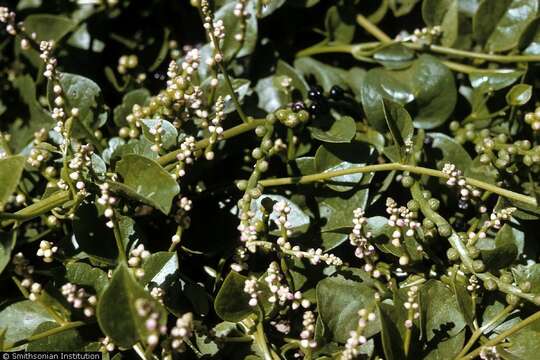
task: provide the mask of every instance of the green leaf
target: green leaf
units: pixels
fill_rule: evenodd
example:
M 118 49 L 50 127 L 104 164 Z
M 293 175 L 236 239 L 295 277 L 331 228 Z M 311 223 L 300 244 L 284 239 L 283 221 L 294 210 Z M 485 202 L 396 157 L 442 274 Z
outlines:
M 455 277 L 452 281 L 452 289 L 454 293 L 458 302 L 459 307 L 467 323 L 470 328 L 474 328 L 475 315 L 476 309 L 471 294 L 466 290 L 466 285 L 462 283 Z
M 380 64 L 389 69 L 393 69 L 397 70 L 405 68 L 410 66 L 415 57 L 415 53 L 410 49 L 400 44 L 392 44 L 384 47 L 373 54 L 373 59 L 378 61 Z
M 462 348 L 464 344 L 466 331 L 464 329 L 456 335 L 452 337 L 441 340 L 437 343 L 436 348 L 435 346 L 422 358 L 425 360 L 441 360 L 454 359 L 458 355 Z
M 143 134 L 150 142 L 154 143 L 155 136 L 150 132 L 156 131 L 158 126 L 160 126 L 162 130 L 161 137 L 161 142 L 165 149 L 175 146 L 177 142 L 178 132 L 176 128 L 169 121 L 161 119 L 143 119 L 141 121 L 143 125 Z
M 143 265 L 144 275 L 141 280 L 142 285 L 143 284 L 153 283 L 160 287 L 167 282 L 170 282 L 178 276 L 179 263 L 177 254 L 174 252 L 167 252 L 163 251 L 154 253 L 144 261 Z
M 252 53 L 255 48 L 257 40 L 257 20 L 255 16 L 250 16 L 246 17 L 245 26 L 234 13 L 236 2 L 229 2 L 216 11 L 215 16 L 216 21 L 221 19 L 226 30 L 224 39 L 220 43 L 220 47 L 224 56 L 225 61 L 229 61 L 234 58 L 248 55 Z M 254 2 L 249 2 L 247 6 L 249 12 L 254 15 Z M 240 42 L 234 37 L 240 34 L 243 38 Z
M 363 82 L 362 91 L 362 102 L 369 124 L 379 131 L 384 133 L 387 127 L 381 103 L 381 98 L 386 98 L 403 105 L 410 104 L 415 106 L 415 111 L 411 113 L 415 127 L 429 129 L 436 127 L 444 123 L 454 109 L 457 97 L 454 79 L 451 71 L 434 57 L 427 55 L 422 55 L 407 69 L 394 71 L 378 68 L 373 69 L 368 72 Z
M 106 273 L 102 270 L 98 268 L 82 262 L 75 263 L 70 263 L 66 265 L 66 272 L 65 276 L 68 281 L 75 284 L 83 286 L 89 286 L 93 288 L 98 294 L 102 292 L 108 284 L 108 278 Z
M 172 205 L 172 201 L 180 190 L 179 186 L 169 173 L 162 168 L 157 162 L 142 156 L 134 154 L 127 154 L 117 163 L 116 168 L 117 173 L 123 177 L 123 183 L 110 183 L 113 190 L 118 190 L 135 199 L 142 202 L 155 207 L 165 214 L 169 213 Z
M 124 95 L 123 99 L 121 104 L 114 108 L 114 123 L 119 127 L 123 126 L 127 126 L 128 123 L 126 117 L 132 113 L 133 106 L 137 104 L 143 106 L 147 101 L 150 97 L 150 92 L 146 89 L 138 89 L 131 91 Z
M 80 138 L 82 137 L 93 138 L 93 131 L 104 125 L 107 120 L 108 113 L 103 101 L 101 90 L 97 84 L 93 81 L 80 75 L 67 73 L 60 73 L 60 83 L 65 94 L 66 105 L 68 109 L 75 107 L 79 109 L 79 117 L 73 124 L 73 135 Z M 54 94 L 52 90 L 52 82 L 49 82 L 48 91 L 49 104 L 54 104 Z
M 357 329 L 359 317 L 358 311 L 364 308 L 370 311 L 375 311 L 376 302 L 375 297 L 375 290 L 364 284 L 336 277 L 322 279 L 316 287 L 317 305 L 318 312 L 324 326 L 326 334 L 334 341 L 341 343 L 345 343 L 350 335 L 350 331 Z M 376 334 L 380 331 L 380 323 L 378 319 L 376 321 L 370 322 L 364 330 L 364 336 L 370 337 Z
M 484 0 L 480 5 L 474 17 L 473 24 L 473 29 L 476 40 L 484 45 L 487 51 L 494 52 L 498 52 L 510 50 L 517 46 L 521 35 L 527 26 L 537 15 L 539 5 L 537 0 Z
M 130 347 L 145 338 L 148 331 L 145 326 L 145 319 L 137 313 L 136 302 L 140 299 L 144 300 L 152 304 L 154 309 L 161 315 L 160 320 L 162 322 L 166 321 L 166 313 L 159 303 L 155 301 L 142 287 L 135 279 L 128 268 L 124 264 L 120 264 L 114 272 L 110 282 L 108 286 L 99 298 L 96 315 L 101 329 L 105 335 L 109 336 L 113 342 L 119 346 L 126 347 Z
M 440 26 L 442 31 L 441 42 L 443 46 L 451 47 L 455 44 L 459 34 L 459 11 L 458 0 L 424 0 L 422 6 L 422 15 L 425 22 L 429 27 Z
M 4 308 L 0 313 L 0 330 L 6 330 L 5 337 L 5 343 L 13 343 L 27 338 L 32 335 L 39 325 L 45 322 L 55 321 L 54 320 L 45 308 L 39 303 L 28 300 L 24 300 L 12 304 Z
M 406 141 L 410 141 L 414 132 L 413 122 L 408 112 L 399 104 L 387 99 L 382 98 L 381 102 L 385 119 L 393 139 L 401 155 L 401 158 L 404 159 L 406 143 Z
M 340 7 L 336 6 L 332 6 L 326 11 L 325 24 L 326 32 L 330 41 L 333 42 L 347 44 L 351 42 L 354 37 L 355 29 L 354 17 L 346 10 L 350 10 L 346 6 Z
M 26 348 L 26 351 L 30 352 L 39 351 L 52 351 L 56 352 L 61 351 L 80 351 L 85 343 L 76 329 L 68 329 L 70 330 L 63 331 L 57 334 L 46 337 L 29 343 Z M 54 322 L 44 322 L 38 326 L 32 335 L 37 335 L 46 331 L 51 330 L 60 326 Z
M 348 116 L 344 116 L 334 121 L 328 130 L 324 130 L 316 127 L 308 127 L 312 137 L 323 142 L 332 143 L 348 143 L 354 138 L 356 131 L 356 124 L 353 118 Z
M 525 266 L 523 265 L 518 265 L 511 269 L 517 284 L 520 284 L 529 281 L 531 285 L 530 293 L 540 293 L 540 264 L 535 263 L 533 264 L 529 264 Z
M 442 133 L 429 133 L 429 137 L 433 140 L 432 147 L 439 150 L 442 154 L 442 157 L 437 165 L 440 169 L 446 163 L 451 163 L 456 165 L 460 169 L 466 171 L 471 168 L 472 160 L 466 150 L 453 138 Z
M 373 152 L 371 148 L 365 144 L 357 142 L 353 142 L 348 144 L 334 144 L 328 143 L 320 146 L 316 153 L 315 158 L 316 167 L 318 172 L 328 172 L 353 168 L 362 166 L 371 163 Z M 351 190 L 359 184 L 369 184 L 373 174 L 354 173 L 354 174 L 343 175 L 334 177 L 326 181 L 326 185 L 333 190 L 342 192 Z
M 11 196 L 15 191 L 20 180 L 24 167 L 26 160 L 24 156 L 17 155 L 15 156 L 10 156 L 0 159 L 0 209 L 2 209 Z
M 441 282 L 436 280 L 430 280 L 421 287 L 419 296 L 420 300 L 421 316 L 423 331 L 428 341 L 432 340 L 440 332 L 446 333 L 450 336 L 455 336 L 465 327 L 466 323 L 465 319 L 461 311 L 456 297 L 450 289 Z
M 522 34 L 519 40 L 519 48 L 524 55 L 540 55 L 540 17 L 537 17 L 530 23 Z
M 480 72 L 472 73 L 469 76 L 470 81 L 473 88 L 479 89 L 482 93 L 486 93 L 499 90 L 509 86 L 513 84 L 518 79 L 523 75 L 523 72 L 519 70 L 501 69 L 503 70 L 496 70 L 488 72 L 484 71 Z
M 242 320 L 251 314 L 258 311 L 258 307 L 250 307 L 249 302 L 250 296 L 244 292 L 244 286 L 245 282 L 248 278 L 231 270 L 225 279 L 214 301 L 214 307 L 217 315 L 225 321 L 238 322 Z M 262 282 L 258 282 L 259 286 L 259 290 L 263 291 L 258 301 L 262 301 L 262 306 L 266 309 L 270 309 L 272 305 L 266 300 L 268 297 L 269 291 Z
M 391 305 L 382 303 L 377 306 L 378 310 L 378 316 L 380 320 L 381 328 L 381 337 L 384 353 L 387 359 L 393 359 L 398 360 L 407 358 L 406 357 L 403 350 L 403 342 L 400 334 L 392 317 L 393 310 Z
M 482 259 L 488 269 L 497 269 L 505 267 L 511 264 L 517 257 L 519 253 L 519 243 L 523 241 L 524 236 L 522 232 L 513 228 L 510 224 L 505 224 L 497 233 L 495 239 L 487 237 L 478 241 L 476 247 L 480 250 Z
M 324 91 L 329 91 L 333 85 L 338 85 L 342 87 L 347 87 L 347 79 L 348 75 L 347 71 L 333 66 L 328 65 L 308 57 L 302 57 L 295 60 L 294 64 L 294 68 L 298 71 L 306 78 L 310 75 L 314 76 L 318 84 L 323 87 Z
M 26 17 L 24 20 L 25 29 L 28 34 L 35 33 L 37 34 L 37 42 L 44 41 L 52 41 L 56 44 L 69 33 L 75 29 L 76 22 L 64 16 L 44 14 L 33 14 Z M 39 57 L 39 53 L 34 49 L 22 51 L 20 48 L 20 44 L 17 44 L 17 50 L 26 56 L 36 68 L 39 68 L 43 62 Z
M 506 358 L 505 354 L 508 354 L 514 357 L 511 359 L 533 359 L 537 358 L 540 351 L 540 343 L 538 340 L 540 337 L 540 320 L 536 320 L 530 324 L 508 337 L 508 340 L 511 345 L 509 347 L 505 347 L 502 355 Z
M 317 197 L 317 202 L 319 205 L 319 215 L 323 224 L 320 230 L 325 232 L 329 231 L 344 230 L 350 230 L 353 225 L 352 221 L 353 217 L 353 211 L 357 208 L 365 208 L 367 203 L 369 192 L 369 188 L 362 188 L 351 193 L 341 193 L 337 195 L 334 194 L 330 197 Z
M 518 84 L 514 85 L 506 95 L 506 100 L 509 105 L 514 106 L 521 106 L 527 103 L 531 99 L 532 95 L 532 86 L 527 84 Z
M 264 201 L 270 200 L 273 202 L 285 201 L 291 210 L 288 216 L 288 221 L 290 225 L 289 229 L 291 232 L 291 236 L 297 236 L 306 232 L 309 226 L 310 222 L 309 216 L 305 214 L 299 206 L 284 196 L 278 195 L 264 194 L 257 199 L 252 201 L 251 206 L 251 211 L 255 214 L 255 218 L 262 219 L 262 213 L 261 208 Z M 278 215 L 273 211 L 270 215 L 270 219 L 272 223 L 277 219 Z M 272 231 L 271 234 L 279 234 L 279 231 Z
M 9 263 L 11 259 L 11 253 L 15 246 L 16 240 L 16 233 L 10 232 L 5 232 L 1 231 L 0 234 L 0 275 Z

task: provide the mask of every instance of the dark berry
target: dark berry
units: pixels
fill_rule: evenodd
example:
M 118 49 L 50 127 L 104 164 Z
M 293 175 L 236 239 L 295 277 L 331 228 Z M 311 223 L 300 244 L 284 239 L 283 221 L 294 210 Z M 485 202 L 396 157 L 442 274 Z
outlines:
M 340 86 L 334 85 L 330 90 L 330 97 L 334 100 L 341 100 L 344 96 L 344 91 Z
M 308 93 L 308 98 L 312 100 L 316 100 L 320 99 L 323 95 L 323 89 L 319 86 L 315 86 L 311 87 Z
M 315 115 L 319 114 L 321 109 L 321 107 L 319 103 L 316 103 L 314 102 L 309 105 L 309 110 L 310 114 Z
M 299 101 L 294 103 L 293 102 L 292 109 L 294 112 L 298 112 L 305 109 L 305 106 L 303 102 Z

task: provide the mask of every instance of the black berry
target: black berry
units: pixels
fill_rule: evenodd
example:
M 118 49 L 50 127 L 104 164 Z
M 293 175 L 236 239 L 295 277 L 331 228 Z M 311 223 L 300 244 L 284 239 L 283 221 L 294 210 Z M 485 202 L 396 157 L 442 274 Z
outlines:
M 299 101 L 294 103 L 293 103 L 292 107 L 291 107 L 294 112 L 298 112 L 305 109 L 305 104 L 303 102 Z
M 339 100 L 343 99 L 344 95 L 344 91 L 340 86 L 334 85 L 330 90 L 330 97 L 334 100 Z

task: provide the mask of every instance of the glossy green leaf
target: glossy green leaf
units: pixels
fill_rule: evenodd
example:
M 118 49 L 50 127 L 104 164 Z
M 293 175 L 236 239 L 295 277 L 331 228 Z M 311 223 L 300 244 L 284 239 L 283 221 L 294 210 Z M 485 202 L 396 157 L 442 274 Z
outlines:
M 415 52 L 400 44 L 392 44 L 392 45 L 384 47 L 373 54 L 373 58 L 384 66 L 389 69 L 402 69 L 407 67 L 411 64 L 415 57 Z
M 393 139 L 401 154 L 402 159 L 404 157 L 406 144 L 411 141 L 412 136 L 414 132 L 413 122 L 408 112 L 399 104 L 387 99 L 382 98 L 381 104 L 386 123 Z
M 516 82 L 519 77 L 523 75 L 523 72 L 518 70 L 500 70 L 488 72 L 483 72 L 471 73 L 469 76 L 472 87 L 478 89 L 484 93 L 495 91 L 505 88 L 511 85 Z
M 394 359 L 398 360 L 405 359 L 406 357 L 403 350 L 403 342 L 400 334 L 397 328 L 397 322 L 392 317 L 391 305 L 382 303 L 377 306 L 378 310 L 378 316 L 380 320 L 381 328 L 381 337 L 384 353 L 387 359 Z
M 368 188 L 355 190 L 352 194 L 348 193 L 342 193 L 329 197 L 317 197 L 319 215 L 322 222 L 321 230 L 325 232 L 348 229 L 352 229 L 353 211 L 357 208 L 365 208 L 367 203 L 369 192 Z M 324 246 L 327 250 L 331 248 Z
M 519 243 L 523 241 L 523 233 L 513 228 L 512 226 L 505 224 L 497 233 L 496 237 L 493 239 L 488 237 L 481 239 L 477 242 L 477 247 L 481 252 L 482 259 L 488 269 L 498 269 L 509 265 L 515 260 L 519 253 Z
M 349 169 L 365 165 L 369 162 L 372 155 L 372 151 L 369 146 L 356 142 L 346 144 L 326 144 L 318 148 L 315 157 L 315 163 L 318 172 L 328 172 Z M 368 184 L 371 179 L 371 174 L 355 173 L 333 177 L 325 182 L 327 186 L 336 191 L 348 191 L 356 187 L 359 183 Z
M 0 159 L 0 209 L 3 208 L 4 204 L 8 201 L 9 197 L 14 193 L 20 180 L 24 167 L 26 160 L 24 156 L 16 155 L 14 156 L 10 156 Z
M 519 48 L 523 54 L 530 55 L 540 55 L 540 17 L 537 17 L 530 23 L 522 34 L 519 40 Z
M 348 76 L 347 71 L 336 67 L 330 66 L 309 57 L 303 57 L 295 60 L 294 64 L 294 68 L 302 74 L 306 79 L 310 74 L 316 78 L 318 84 L 323 87 L 324 91 L 328 92 L 332 86 L 337 85 L 343 87 L 347 87 L 347 78 Z
M 514 85 L 506 95 L 506 100 L 509 105 L 514 106 L 521 106 L 527 103 L 531 99 L 532 95 L 532 86 L 527 84 L 518 84 Z
M 152 304 L 155 309 L 161 316 L 161 322 L 166 321 L 166 314 L 162 307 L 142 287 L 135 279 L 130 270 L 124 264 L 120 264 L 114 272 L 109 285 L 99 298 L 96 315 L 98 320 L 99 325 L 104 334 L 110 337 L 113 342 L 119 346 L 130 347 L 145 338 L 148 331 L 145 326 L 145 318 L 140 316 L 137 311 L 136 304 L 137 300 L 143 300 Z
M 30 342 L 26 348 L 27 352 L 44 351 L 54 352 L 63 351 L 80 351 L 83 346 L 84 342 L 76 329 L 68 329 L 70 330 L 63 331 L 57 334 L 45 337 L 41 339 Z M 32 335 L 37 335 L 61 326 L 56 323 L 51 321 L 41 323 L 36 329 Z
M 496 52 L 511 50 L 513 48 L 517 46 L 521 35 L 527 26 L 537 15 L 539 5 L 537 0 L 484 0 L 475 15 L 473 24 L 475 38 L 481 43 L 485 45 L 486 50 Z
M 180 191 L 179 186 L 169 173 L 162 168 L 159 164 L 154 161 L 142 156 L 133 154 L 127 154 L 116 164 L 116 170 L 123 180 L 123 183 L 113 183 L 112 188 L 116 189 L 137 200 L 157 208 L 165 214 L 169 214 L 172 204 L 172 200 Z
M 443 46 L 452 47 L 456 42 L 458 38 L 459 28 L 459 16 L 459 0 L 424 0 L 422 6 L 422 15 L 425 22 L 429 27 L 440 26 L 442 33 L 441 42 Z
M 540 343 L 538 339 L 540 336 L 540 320 L 536 320 L 530 324 L 508 337 L 508 341 L 510 342 L 511 346 L 504 348 L 503 356 L 507 359 L 506 353 L 513 357 L 509 359 L 533 359 L 537 357 L 540 352 Z
M 53 321 L 55 320 L 42 305 L 37 302 L 33 302 L 28 300 L 24 300 L 11 304 L 0 311 L 0 330 L 6 330 L 4 337 L 6 343 L 13 343 L 25 339 L 33 334 L 36 329 L 43 323 Z
M 326 13 L 325 24 L 326 31 L 330 41 L 347 44 L 351 42 L 354 37 L 355 29 L 355 25 L 353 17 L 351 13 L 346 10 L 350 10 L 345 6 L 341 7 L 335 6 L 331 6 Z
M 435 337 L 440 332 L 453 336 L 457 335 L 466 325 L 465 319 L 461 311 L 456 297 L 451 290 L 440 281 L 430 280 L 421 287 L 419 296 L 420 300 L 421 316 L 424 333 L 429 341 Z
M 150 282 L 160 287 L 164 284 L 172 281 L 178 276 L 179 264 L 178 257 L 175 252 L 168 252 L 163 251 L 154 253 L 144 261 L 143 265 L 144 275 L 141 280 L 141 283 L 146 284 Z
M 364 284 L 336 277 L 322 279 L 318 284 L 316 289 L 317 303 L 317 308 L 326 332 L 331 339 L 340 343 L 345 343 L 350 335 L 350 331 L 357 329 L 359 316 L 358 311 L 363 308 L 375 311 L 375 291 L 371 288 Z M 377 320 L 369 323 L 364 331 L 364 335 L 368 338 L 376 334 L 380 331 L 380 322 Z
M 414 61 L 412 66 L 404 70 L 393 71 L 377 68 L 369 71 L 364 80 L 362 90 L 362 103 L 370 125 L 380 132 L 385 132 L 387 127 L 382 108 L 380 104 L 383 97 L 401 104 L 414 104 L 416 111 L 411 113 L 415 127 L 429 129 L 440 125 L 445 122 L 453 110 L 456 103 L 456 89 L 452 73 L 434 57 L 427 55 L 423 55 Z
M 0 234 L 0 274 L 2 273 L 11 260 L 11 253 L 15 246 L 16 238 L 12 232 L 5 232 L 1 231 Z
M 466 331 L 463 330 L 456 335 L 449 338 L 443 339 L 437 343 L 437 347 L 433 346 L 423 359 L 428 360 L 441 360 L 452 359 L 456 357 L 459 353 L 464 345 L 465 339 L 465 335 Z
M 348 116 L 344 116 L 334 121 L 329 129 L 325 130 L 315 127 L 308 127 L 312 137 L 323 142 L 332 143 L 348 143 L 354 138 L 356 131 L 356 124 L 353 118 Z

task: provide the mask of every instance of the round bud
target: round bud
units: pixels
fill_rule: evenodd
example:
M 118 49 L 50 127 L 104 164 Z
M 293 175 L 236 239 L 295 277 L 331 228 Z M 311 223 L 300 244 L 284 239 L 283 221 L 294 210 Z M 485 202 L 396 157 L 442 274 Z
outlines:
M 435 225 L 431 219 L 425 218 L 422 223 L 424 228 L 428 230 L 434 229 Z
M 119 137 L 124 138 L 128 138 L 129 136 L 129 132 L 130 132 L 129 128 L 125 127 L 121 127 L 123 128 L 120 128 L 118 133 Z
M 257 160 L 261 159 L 264 155 L 261 149 L 257 147 L 253 149 L 252 153 L 252 157 Z
M 308 111 L 304 110 L 300 110 L 297 114 L 297 117 L 300 122 L 306 122 L 308 121 L 310 116 Z
M 236 182 L 236 184 L 237 188 L 241 191 L 245 191 L 246 190 L 248 185 L 248 181 L 246 180 L 240 180 Z
M 262 137 L 266 134 L 266 130 L 264 126 L 257 126 L 255 130 L 255 132 L 258 137 Z
M 503 273 L 500 277 L 500 281 L 506 284 L 512 284 L 513 280 L 513 276 L 511 274 L 507 273 Z
M 264 160 L 258 162 L 257 166 L 257 170 L 258 170 L 263 173 L 267 171 L 269 166 L 268 162 Z
M 438 227 L 438 231 L 440 235 L 440 236 L 444 237 L 448 237 L 452 234 L 452 230 L 450 226 L 445 224 Z
M 411 211 L 415 212 L 419 211 L 420 208 L 418 202 L 414 200 L 409 200 L 407 204 L 407 208 Z
M 44 172 L 46 177 L 51 178 L 53 178 L 57 176 L 57 171 L 53 166 L 49 166 L 47 167 L 46 167 Z
M 513 294 L 507 294 L 506 297 L 506 301 L 509 305 L 513 305 L 514 306 L 518 304 L 520 299 L 519 298 L 519 297 Z
M 527 293 L 531 291 L 531 289 L 532 285 L 530 281 L 525 281 L 519 284 L 519 287 L 523 292 Z
M 139 130 L 135 128 L 133 128 L 129 130 L 129 137 L 132 138 L 137 138 L 139 135 Z
M 422 193 L 423 197 L 426 199 L 430 199 L 432 196 L 431 192 L 427 190 L 423 190 Z
M 469 254 L 471 258 L 475 259 L 479 257 L 480 255 L 480 250 L 475 246 L 467 246 L 467 249 Z
M 406 188 L 410 188 L 414 183 L 414 179 L 410 176 L 406 175 L 402 177 L 401 182 L 402 186 Z
M 434 198 L 430 198 L 428 201 L 428 203 L 431 209 L 435 211 L 439 210 L 440 202 L 438 199 Z
M 472 267 L 475 272 L 484 272 L 485 270 L 485 266 L 482 260 L 474 260 L 472 264 Z
M 450 261 L 458 261 L 460 257 L 459 258 L 459 253 L 453 248 L 449 248 L 447 251 L 447 256 Z
M 286 121 L 287 117 L 289 114 L 289 110 L 285 109 L 280 109 L 275 112 L 275 114 L 277 119 L 281 122 L 282 122 Z
M 269 151 L 273 146 L 273 141 L 270 139 L 266 139 L 262 142 L 261 147 L 264 151 Z
M 494 280 L 490 279 L 489 279 L 484 282 L 484 287 L 489 291 L 493 291 L 497 290 L 498 287 L 496 282 Z

